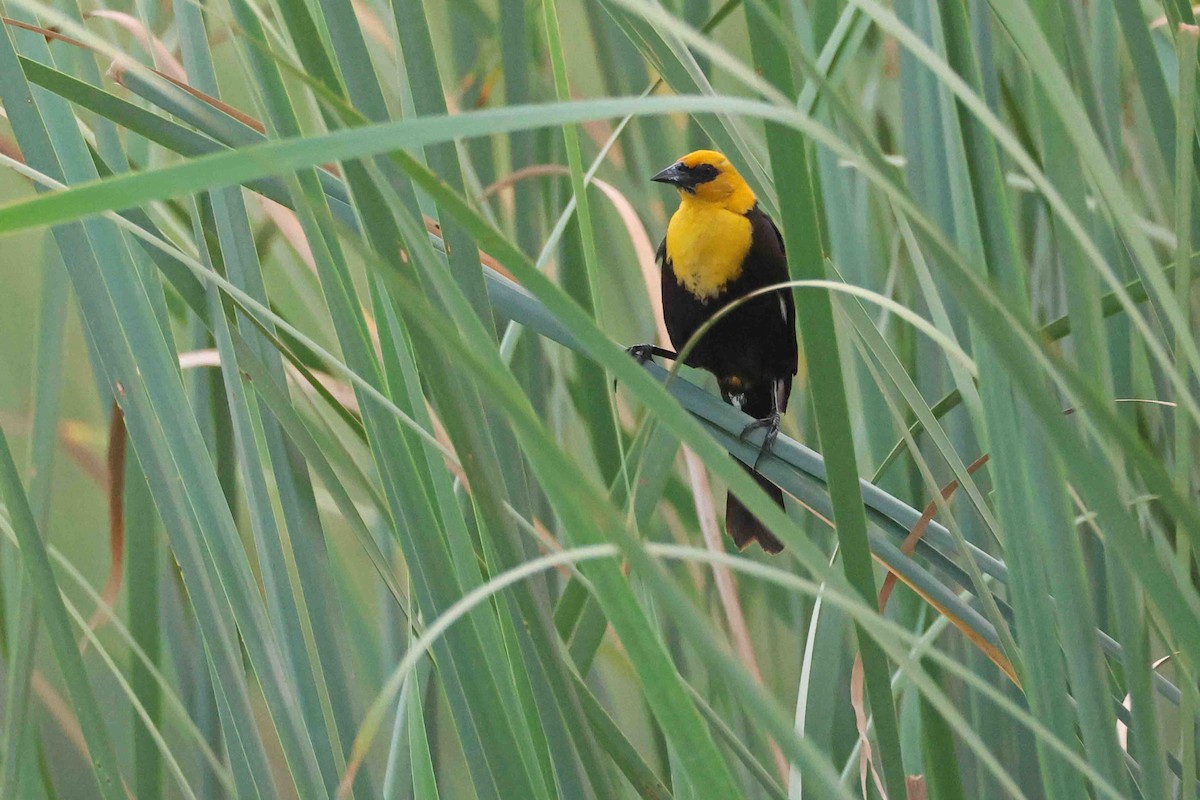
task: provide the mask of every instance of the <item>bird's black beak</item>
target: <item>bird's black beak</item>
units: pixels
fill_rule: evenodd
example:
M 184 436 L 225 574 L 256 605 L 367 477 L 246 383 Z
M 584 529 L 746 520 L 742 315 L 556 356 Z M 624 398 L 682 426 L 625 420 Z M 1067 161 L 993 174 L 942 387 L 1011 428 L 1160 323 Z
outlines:
M 696 182 L 695 177 L 682 163 L 678 162 L 655 174 L 650 181 L 673 185 L 679 189 L 694 194 Z

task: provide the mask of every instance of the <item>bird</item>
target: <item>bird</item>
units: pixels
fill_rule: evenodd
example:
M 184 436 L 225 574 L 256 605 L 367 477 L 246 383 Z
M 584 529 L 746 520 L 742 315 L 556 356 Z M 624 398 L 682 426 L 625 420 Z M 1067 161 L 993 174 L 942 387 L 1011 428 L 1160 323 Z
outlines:
M 697 330 L 725 307 L 751 293 L 790 279 L 782 236 L 771 218 L 762 210 L 752 189 L 724 154 L 711 150 L 698 150 L 685 155 L 650 179 L 676 188 L 680 201 L 656 255 L 661 274 L 663 319 L 676 352 L 645 343 L 626 348 L 641 364 L 655 356 L 674 359 Z M 774 444 L 798 366 L 795 308 L 790 288 L 759 293 L 717 319 L 686 355 L 683 363 L 714 374 L 723 401 L 756 419 L 741 432 L 742 439 L 755 429 L 766 430 L 758 458 L 753 466 L 742 464 L 782 509 L 784 505 L 782 490 L 756 471 L 759 462 Z M 725 528 L 740 551 L 755 540 L 769 554 L 781 553 L 784 544 L 730 492 L 726 503 Z

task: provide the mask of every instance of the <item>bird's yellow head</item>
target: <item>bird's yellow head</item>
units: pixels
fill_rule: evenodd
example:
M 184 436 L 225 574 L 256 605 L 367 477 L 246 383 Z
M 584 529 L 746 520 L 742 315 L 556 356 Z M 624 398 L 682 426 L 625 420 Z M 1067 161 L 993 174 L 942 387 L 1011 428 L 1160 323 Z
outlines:
M 652 181 L 670 184 L 676 187 L 684 204 L 697 203 L 721 207 L 739 214 L 744 213 L 754 206 L 756 199 L 753 191 L 726 157 L 719 152 L 710 150 L 698 150 L 684 156 L 676 162 L 652 177 Z

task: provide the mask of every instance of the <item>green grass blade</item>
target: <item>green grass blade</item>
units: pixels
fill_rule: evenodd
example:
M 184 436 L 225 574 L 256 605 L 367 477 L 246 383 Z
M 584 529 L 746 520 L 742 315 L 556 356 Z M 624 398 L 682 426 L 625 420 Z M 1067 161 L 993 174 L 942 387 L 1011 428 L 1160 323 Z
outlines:
M 0 486 L 21 553 L 32 593 L 67 687 L 86 740 L 97 788 L 102 797 L 115 799 L 122 796 L 121 777 L 112 742 L 77 648 L 64 605 L 44 545 L 13 459 L 7 436 L 0 430 Z
M 53 798 L 100 775 L 74 731 L 111 737 L 113 763 L 137 796 L 325 796 L 450 797 L 853 797 L 861 749 L 848 689 L 850 658 L 866 640 L 873 694 L 896 698 L 896 723 L 867 718 L 874 763 L 901 798 L 897 777 L 921 772 L 930 797 L 1160 797 L 1192 781 L 1200 595 L 1188 573 L 1200 544 L 1200 511 L 1190 495 L 1200 353 L 1190 330 L 1196 237 L 1194 58 L 1177 27 L 1194 19 L 1189 3 L 765 0 L 511 4 L 270 0 L 172 8 L 135 0 L 122 15 L 65 0 L 7 0 L 0 64 L 0 245 L 12 266 L 0 302 L 0 423 L 29 465 L 27 496 L 66 610 L 79 624 L 102 576 L 105 414 L 117 398 L 129 427 L 126 592 L 78 665 L 103 719 L 80 728 L 19 549 L 2 547 L 6 715 L 0 781 L 12 795 Z M 707 374 L 636 367 L 619 350 L 656 327 L 643 233 L 661 231 L 670 210 L 646 179 L 655 168 L 697 146 L 725 150 L 784 229 L 796 267 L 835 279 L 796 283 L 810 363 L 765 474 L 793 498 L 782 514 L 731 460 L 756 453 L 736 436 L 748 419 L 715 398 Z M 782 559 L 677 545 L 698 536 L 702 508 L 733 489 L 789 546 Z M 900 578 L 885 617 L 831 559 L 849 512 L 865 527 L 863 554 Z M 703 462 L 714 496 L 697 497 L 682 445 Z M 910 556 L 900 552 L 928 504 L 934 516 Z M 986 451 L 992 462 L 968 476 L 966 465 Z
M 850 420 L 831 298 L 825 292 L 794 292 L 800 337 L 803 344 L 821 445 L 826 454 L 827 478 L 835 525 L 847 579 L 866 601 L 874 601 L 877 593 Z M 790 189 L 789 203 L 781 206 L 780 222 L 789 256 L 789 270 L 796 279 L 824 278 L 820 213 L 807 154 L 808 143 L 793 130 L 768 124 L 767 136 L 775 187 Z M 890 795 L 904 795 L 904 775 L 894 702 L 888 679 L 889 669 L 882 650 L 859 629 L 858 640 L 878 742 L 885 784 Z M 787 95 L 795 94 L 790 63 L 782 51 L 770 47 L 763 19 L 750 15 L 750 26 L 755 55 L 765 77 Z

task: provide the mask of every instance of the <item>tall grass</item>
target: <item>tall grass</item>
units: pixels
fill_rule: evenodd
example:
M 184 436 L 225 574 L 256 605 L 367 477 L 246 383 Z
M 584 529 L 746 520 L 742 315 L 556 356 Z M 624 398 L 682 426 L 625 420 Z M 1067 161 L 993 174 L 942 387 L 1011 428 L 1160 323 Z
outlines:
M 1192 272 L 1199 229 L 1195 19 L 1184 2 L 973 0 L 737 0 L 424 3 L 420 0 L 80 5 L 0 0 L 0 233 L 6 291 L 0 301 L 5 386 L 0 391 L 1 797 L 776 798 L 1196 797 L 1200 654 L 1197 343 Z M 622 346 L 662 338 L 653 250 L 675 202 L 648 175 L 696 147 L 720 148 L 738 165 L 785 234 L 798 310 L 803 363 L 783 433 L 761 470 L 795 498 L 782 513 L 728 455 L 752 460 L 758 446 L 737 436 L 748 419 L 715 398 L 711 377 L 684 367 L 637 366 Z M 716 522 L 726 487 L 737 490 L 788 546 L 782 557 L 734 552 Z

